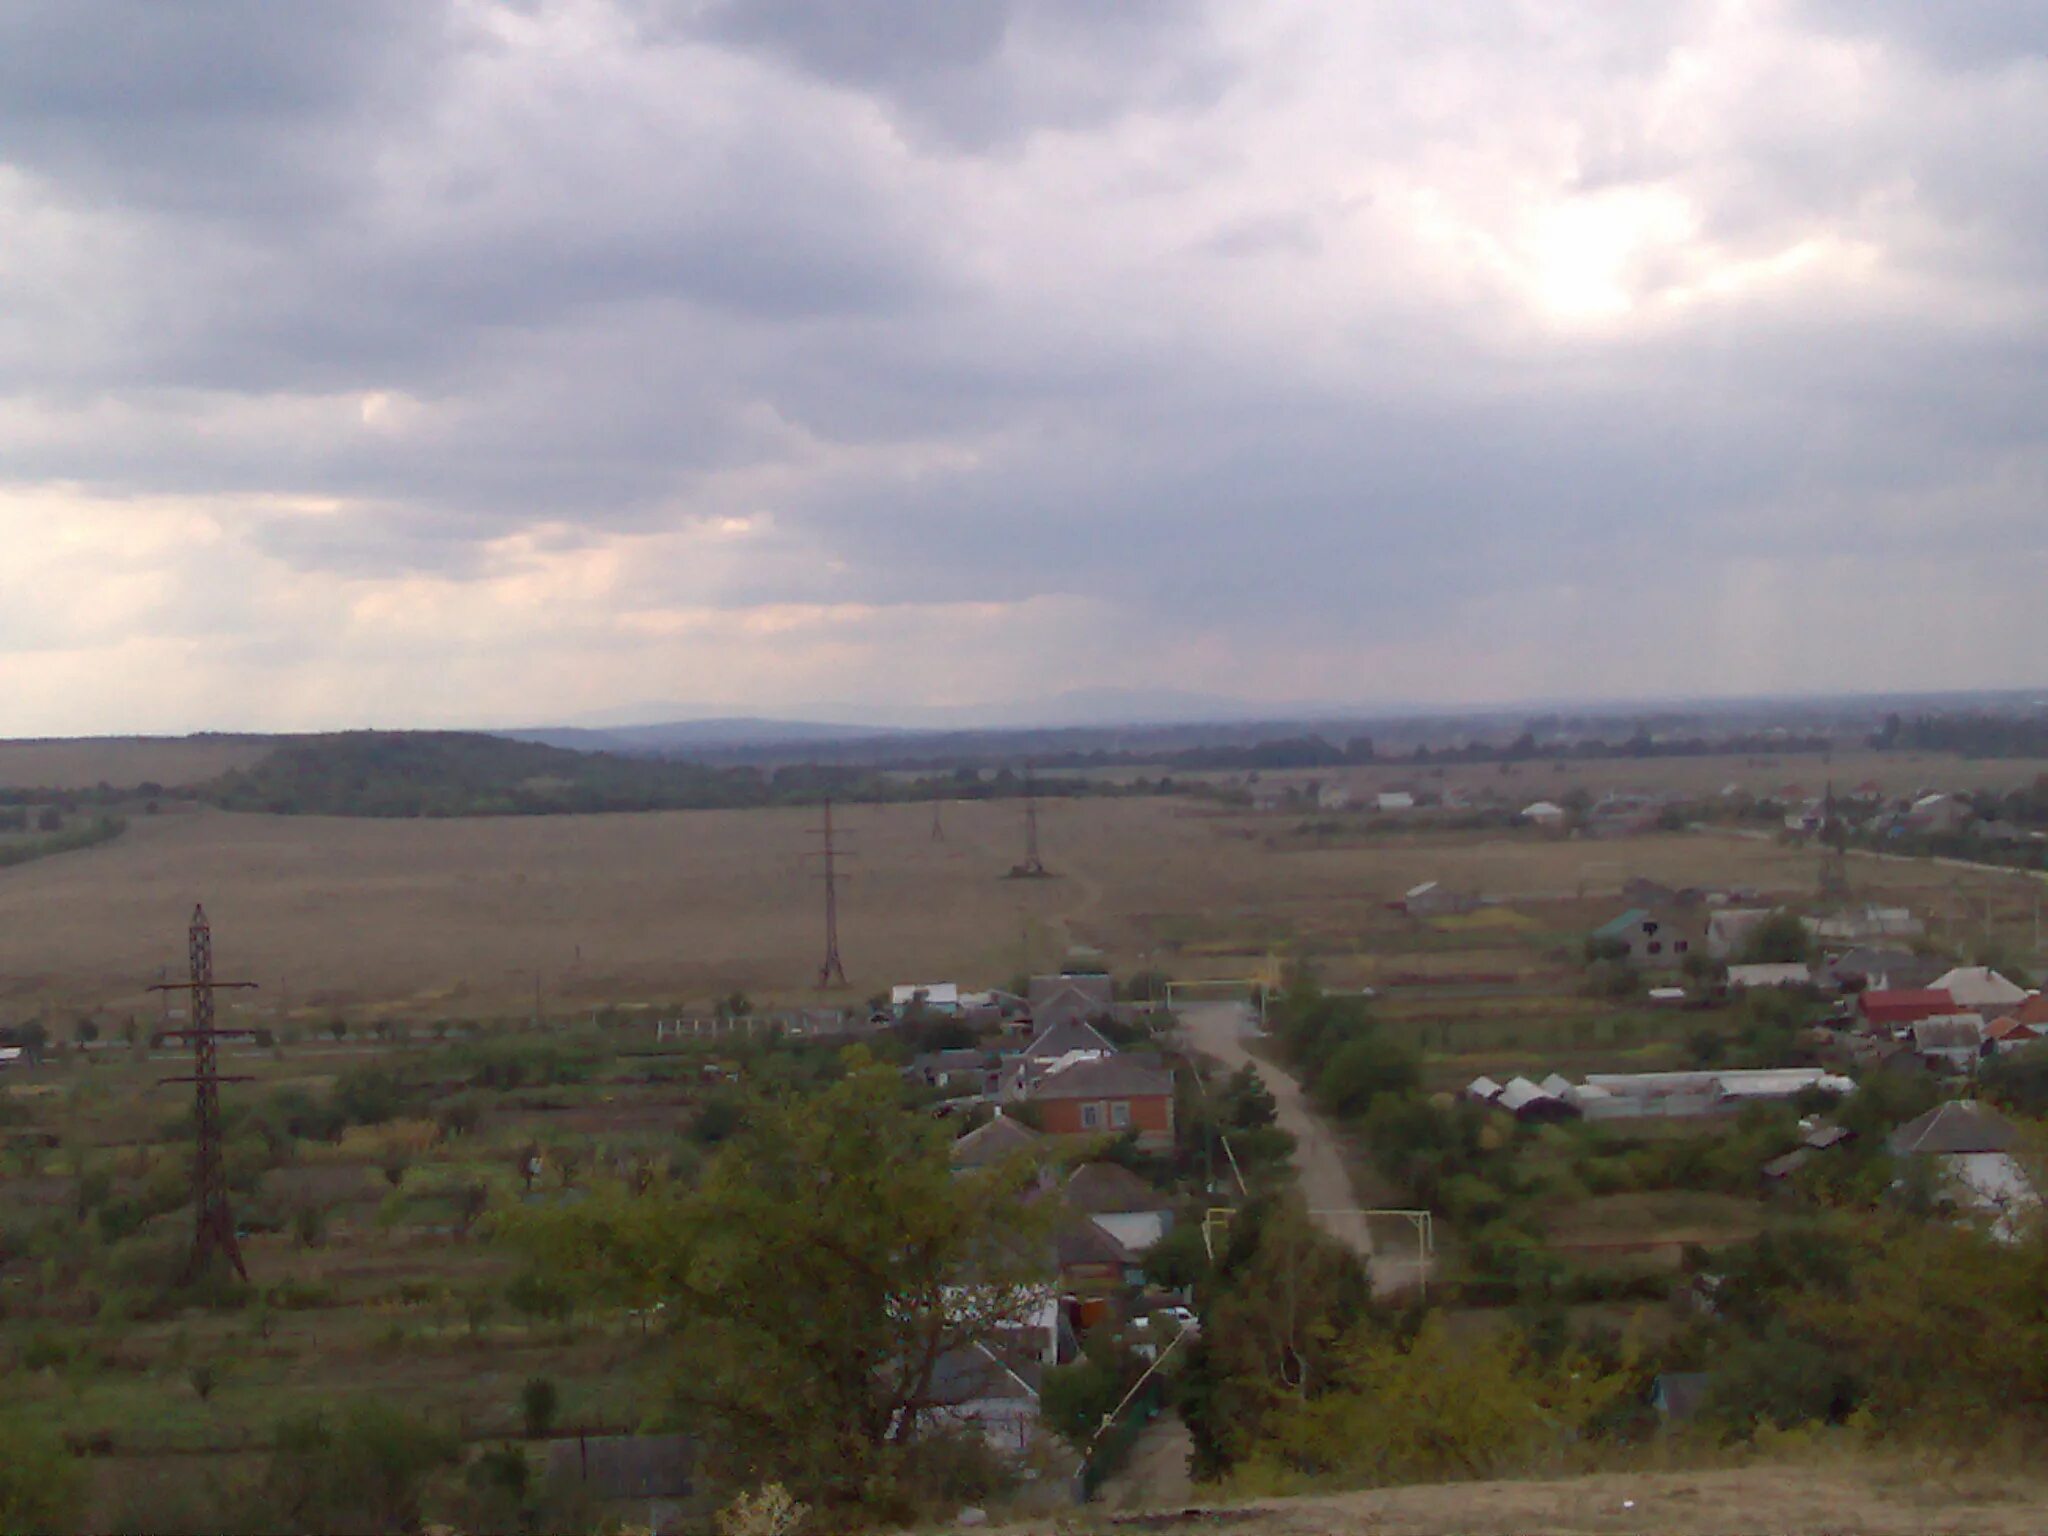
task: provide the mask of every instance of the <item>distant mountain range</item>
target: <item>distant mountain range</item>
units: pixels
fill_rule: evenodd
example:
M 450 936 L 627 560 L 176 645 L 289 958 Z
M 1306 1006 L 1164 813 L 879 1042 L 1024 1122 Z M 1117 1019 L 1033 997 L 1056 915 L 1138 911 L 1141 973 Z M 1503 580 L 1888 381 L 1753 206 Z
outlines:
M 574 717 L 563 724 L 514 728 L 492 733 L 513 739 L 590 751 L 671 752 L 823 742 L 847 742 L 942 733 L 1061 730 L 1350 718 L 1363 714 L 1359 707 L 1299 702 L 1260 702 L 1180 690 L 1095 688 L 1072 691 L 1037 699 L 970 705 L 869 706 L 822 703 L 795 706 L 787 717 L 729 716 L 712 707 L 677 703 L 642 703 Z
M 1890 712 L 1977 710 L 2031 715 L 2044 709 L 2041 690 L 1785 698 L 1586 702 L 1541 701 L 1465 708 L 1250 700 L 1181 690 L 1096 688 L 1004 703 L 937 706 L 802 705 L 775 717 L 724 714 L 713 707 L 656 703 L 621 707 L 548 725 L 494 731 L 496 736 L 574 750 L 723 761 L 868 763 L 1007 760 L 1065 753 L 1170 750 L 1317 735 L 1336 741 L 1360 734 L 1394 747 L 1506 739 L 1529 727 L 1548 737 L 1611 733 L 1617 721 L 1654 733 L 1780 730 L 1866 735 Z

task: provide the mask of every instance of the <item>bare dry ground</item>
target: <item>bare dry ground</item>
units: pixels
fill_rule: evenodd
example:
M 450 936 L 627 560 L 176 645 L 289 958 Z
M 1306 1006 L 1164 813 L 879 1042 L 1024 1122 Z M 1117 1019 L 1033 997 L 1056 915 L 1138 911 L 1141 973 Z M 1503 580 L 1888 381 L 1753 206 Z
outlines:
M 264 983 L 251 1009 L 304 1013 L 385 1005 L 427 1017 L 509 1012 L 530 1005 L 537 970 L 546 1009 L 633 1002 L 696 1006 L 736 986 L 759 998 L 804 999 L 821 952 L 813 810 L 786 810 L 404 821 L 198 813 L 138 818 L 116 843 L 0 871 L 0 1004 L 140 1012 L 161 966 L 179 967 L 189 906 L 203 899 L 215 920 L 222 971 Z M 933 841 L 929 805 L 849 806 L 839 824 L 856 856 L 842 904 L 842 942 L 855 998 L 903 980 L 993 981 L 1057 962 L 1073 942 L 1099 946 L 1121 970 L 1156 963 L 1181 976 L 1246 976 L 1273 954 L 1324 954 L 1333 979 L 1379 979 L 1393 967 L 1425 972 L 1529 968 L 1572 937 L 1630 874 L 1680 883 L 1738 882 L 1786 894 L 1812 890 L 1815 857 L 1764 839 L 1678 834 L 1599 842 L 1562 842 L 1531 833 L 1400 834 L 1302 842 L 1289 819 L 1218 813 L 1200 801 L 1099 799 L 1048 803 L 1042 813 L 1044 852 L 1058 879 L 1012 882 L 999 877 L 1021 855 L 1021 810 L 1013 803 L 952 803 L 943 808 L 946 841 Z M 1926 864 L 1857 860 L 1866 886 L 1977 922 L 1983 901 L 1969 890 L 2001 891 L 2000 922 L 2022 923 L 2031 899 L 2012 875 L 1978 876 Z M 1386 903 L 1425 878 L 1531 905 L 1536 927 L 1452 933 L 1406 922 Z
M 105 783 L 124 789 L 148 782 L 173 787 L 198 783 L 233 769 L 249 767 L 271 749 L 271 743 L 263 739 L 223 737 L 185 738 L 119 737 L 0 741 L 0 788 L 84 789 Z
M 1423 1486 L 1169 1514 L 1104 1516 L 1102 1528 L 1244 1536 L 1595 1536 L 1727 1536 L 1731 1533 L 1771 1533 L 1776 1536 L 1922 1536 L 1947 1532 L 2011 1536 L 2048 1530 L 2048 1487 L 2032 1477 L 1940 1473 L 1914 1464 L 1872 1463 L 1772 1466 L 1692 1472 L 1620 1473 L 1553 1481 L 1482 1482 Z

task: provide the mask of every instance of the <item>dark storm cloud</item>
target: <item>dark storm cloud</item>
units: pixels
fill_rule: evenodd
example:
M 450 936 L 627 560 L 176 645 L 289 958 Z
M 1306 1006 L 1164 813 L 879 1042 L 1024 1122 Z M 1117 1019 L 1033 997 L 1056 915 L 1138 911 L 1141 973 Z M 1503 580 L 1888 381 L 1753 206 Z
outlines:
M 1715 33 L 1721 7 L 1246 8 L 1082 0 L 620 0 L 515 7 L 405 0 L 46 3 L 0 5 L 0 216 L 16 216 L 0 261 L 0 462 L 14 484 L 320 504 L 246 514 L 231 537 L 296 576 L 487 578 L 514 533 L 562 549 L 730 522 L 716 569 L 635 570 L 638 602 L 686 586 L 720 604 L 904 605 L 1077 595 L 1142 634 L 1426 641 L 1449 609 L 1562 585 L 1655 605 L 1744 560 L 1800 572 L 1845 552 L 1939 562 L 1945 538 L 1997 543 L 2018 572 L 2048 544 L 2028 489 L 2042 483 L 2048 228 L 2034 7 L 1789 4 L 1746 36 Z M 1611 198 L 1585 234 L 1542 244 L 1557 206 Z M 1679 206 L 1680 235 L 1630 233 L 1635 196 Z M 1820 52 L 1865 37 L 1887 44 L 1851 70 Z M 1610 267 L 1621 307 L 1572 306 Z
M 416 106 L 450 44 L 443 8 L 410 0 L 180 0 L 173 5 L 147 0 L 12 0 L 0 9 L 0 158 L 58 179 L 79 196 L 235 220 L 314 215 L 358 169 L 349 138 L 373 126 L 364 120 L 371 110 L 401 116 Z

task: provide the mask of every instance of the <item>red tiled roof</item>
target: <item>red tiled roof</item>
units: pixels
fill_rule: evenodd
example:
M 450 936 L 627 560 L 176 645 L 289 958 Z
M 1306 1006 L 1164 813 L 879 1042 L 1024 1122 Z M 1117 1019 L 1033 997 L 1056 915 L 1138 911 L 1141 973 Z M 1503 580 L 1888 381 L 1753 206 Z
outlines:
M 2038 1038 L 2038 1031 L 2030 1025 L 2014 1017 L 2006 1016 L 1995 1020 L 1986 1027 L 1984 1032 L 1987 1039 L 2000 1040 L 2012 1037 L 2023 1039 Z
M 2016 1008 L 2012 1015 L 2019 1023 L 2039 1026 L 2048 1024 L 2048 993 L 2037 992 Z

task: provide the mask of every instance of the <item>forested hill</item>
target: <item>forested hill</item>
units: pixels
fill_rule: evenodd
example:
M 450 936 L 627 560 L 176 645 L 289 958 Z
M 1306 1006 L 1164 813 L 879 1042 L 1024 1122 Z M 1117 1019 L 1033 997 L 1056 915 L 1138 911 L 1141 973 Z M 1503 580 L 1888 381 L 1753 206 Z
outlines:
M 197 788 L 197 796 L 229 810 L 376 817 L 518 815 L 748 807 L 815 802 L 827 797 L 859 801 L 1002 797 L 1021 787 L 1008 772 L 987 777 L 970 770 L 917 779 L 889 776 L 864 768 L 801 765 L 767 769 L 580 752 L 483 734 L 455 732 L 352 732 L 287 739 L 250 768 L 231 771 Z M 1105 787 L 1065 779 L 1040 787 L 1040 792 L 1064 795 L 1094 793 Z

